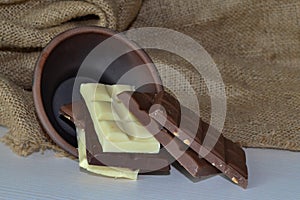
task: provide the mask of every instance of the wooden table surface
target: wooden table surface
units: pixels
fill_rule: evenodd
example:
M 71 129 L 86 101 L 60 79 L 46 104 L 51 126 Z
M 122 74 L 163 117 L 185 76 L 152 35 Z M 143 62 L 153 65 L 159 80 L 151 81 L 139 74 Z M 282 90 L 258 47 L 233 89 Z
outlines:
M 83 170 L 79 169 L 77 161 L 74 161 L 67 158 L 61 158 L 55 157 L 54 153 L 47 150 L 44 154 L 36 153 L 28 157 L 20 157 L 16 155 L 4 144 L 0 143 L 0 199 L 11 199 L 15 200 L 34 199 L 96 199 L 120 199 L 124 200 L 141 199 L 145 200 L 150 199 L 191 199 L 220 200 L 224 199 L 231 200 L 244 200 L 263 199 L 278 200 L 285 199 L 289 200 L 300 199 L 300 153 L 296 152 L 262 149 L 245 149 L 247 157 L 247 163 L 249 171 L 249 187 L 245 190 L 231 183 L 231 182 L 219 175 L 194 183 L 172 167 L 171 175 L 165 176 L 139 176 L 139 180 L 135 181 L 106 178 L 90 174 Z M 0 127 L 0 136 L 4 134 L 7 130 Z

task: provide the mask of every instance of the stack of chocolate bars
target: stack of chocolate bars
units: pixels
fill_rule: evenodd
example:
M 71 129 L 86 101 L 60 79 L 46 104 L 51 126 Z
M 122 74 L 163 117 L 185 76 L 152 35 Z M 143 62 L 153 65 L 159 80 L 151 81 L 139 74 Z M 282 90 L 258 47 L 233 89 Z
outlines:
M 92 172 L 106 176 L 136 179 L 138 174 L 150 174 L 165 175 L 170 173 L 170 164 L 175 162 L 193 177 L 200 178 L 222 173 L 237 185 L 246 188 L 248 177 L 245 153 L 241 147 L 213 129 L 207 135 L 209 125 L 201 120 L 197 114 L 180 104 L 178 100 L 168 93 L 163 91 L 156 94 L 135 92 L 133 87 L 125 85 L 115 85 L 111 86 L 100 84 L 89 83 L 82 84 L 80 90 L 83 101 L 61 107 L 61 114 L 75 123 L 77 131 L 79 159 L 80 166 Z

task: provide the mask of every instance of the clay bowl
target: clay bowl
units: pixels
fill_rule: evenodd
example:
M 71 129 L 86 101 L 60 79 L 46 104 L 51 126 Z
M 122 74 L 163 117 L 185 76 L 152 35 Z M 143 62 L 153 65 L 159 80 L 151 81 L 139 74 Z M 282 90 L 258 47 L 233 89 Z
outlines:
M 78 156 L 77 147 L 76 131 L 74 127 L 60 116 L 59 112 L 59 108 L 63 105 L 70 103 L 76 98 L 80 98 L 79 89 L 80 82 L 98 82 L 108 84 L 115 84 L 127 71 L 134 69 L 140 69 L 133 72 L 132 78 L 128 78 L 121 83 L 139 86 L 142 81 L 156 83 L 137 88 L 141 91 L 154 93 L 162 90 L 159 76 L 151 60 L 145 52 L 141 49 L 135 50 L 136 45 L 124 37 L 118 36 L 110 47 L 105 50 L 106 59 L 101 59 L 102 55 L 95 56 L 88 61 L 90 66 L 88 72 L 81 76 L 80 79 L 77 78 L 79 69 L 82 69 L 82 63 L 86 61 L 87 55 L 98 45 L 108 38 L 112 38 L 116 33 L 105 28 L 97 27 L 80 27 L 63 32 L 54 38 L 42 51 L 35 67 L 33 89 L 33 94 L 36 111 L 39 119 L 44 129 L 56 144 L 74 156 Z M 111 55 L 115 55 L 114 50 L 124 48 L 135 49 L 117 58 L 104 70 L 103 63 Z M 101 77 L 96 76 L 102 69 Z M 145 66 L 141 68 L 136 67 L 141 65 Z

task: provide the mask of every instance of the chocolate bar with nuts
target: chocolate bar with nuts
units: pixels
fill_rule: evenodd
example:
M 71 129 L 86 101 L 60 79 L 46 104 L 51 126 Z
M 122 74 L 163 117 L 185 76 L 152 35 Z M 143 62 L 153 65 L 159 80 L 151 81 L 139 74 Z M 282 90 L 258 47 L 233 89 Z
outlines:
M 168 93 L 164 92 L 161 92 L 155 96 L 155 100 L 153 103 L 161 106 L 161 107 L 154 108 L 150 114 L 151 118 L 155 119 L 158 123 L 162 125 L 181 141 L 187 145 L 205 159 L 222 172 L 233 182 L 244 188 L 247 188 L 248 176 L 245 153 L 239 145 L 226 138 L 215 129 L 211 128 L 212 132 L 208 133 L 209 125 L 201 120 L 195 113 L 180 105 L 178 100 Z M 183 123 L 178 124 L 178 117 L 179 109 Z M 195 119 L 199 119 L 199 124 L 195 124 Z
M 173 157 L 173 161 L 177 160 L 180 165 L 191 175 L 194 177 L 199 178 L 206 176 L 213 175 L 219 173 L 219 170 L 214 167 L 204 159 L 199 157 L 196 152 L 189 148 L 178 139 L 171 134 L 165 129 L 162 128 L 159 124 L 149 117 L 148 112 L 152 105 L 153 105 L 154 95 L 152 94 L 133 92 L 124 92 L 120 94 L 119 93 L 118 97 L 135 117 L 139 120 L 141 124 L 145 126 L 163 146 L 169 153 Z M 179 118 L 181 115 L 175 115 Z

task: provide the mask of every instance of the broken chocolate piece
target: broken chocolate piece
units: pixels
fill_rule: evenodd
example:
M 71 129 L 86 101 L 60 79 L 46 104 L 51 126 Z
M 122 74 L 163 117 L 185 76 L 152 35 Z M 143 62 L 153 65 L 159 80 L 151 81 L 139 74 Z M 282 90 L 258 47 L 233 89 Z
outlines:
M 150 116 L 176 136 L 180 140 L 191 148 L 197 153 L 201 153 L 200 149 L 203 148 L 209 153 L 206 155 L 198 155 L 203 157 L 222 172 L 232 181 L 242 187 L 246 189 L 248 181 L 247 182 L 248 176 L 245 153 L 242 148 L 237 144 L 219 134 L 216 129 L 211 129 L 214 131 L 210 134 L 207 134 L 207 132 L 209 125 L 201 120 L 197 115 L 183 106 L 178 107 L 180 104 L 176 98 L 165 92 L 160 92 L 155 98 L 153 104 L 168 105 L 164 107 L 165 112 L 161 109 L 152 110 Z M 171 113 L 178 113 L 181 108 L 181 117 L 191 125 L 194 119 L 200 119 L 199 128 L 195 130 L 195 126 L 188 126 L 187 123 L 183 123 L 178 126 L 178 119 L 176 115 Z M 209 145 L 213 147 L 210 152 L 208 146 L 202 145 L 206 137 Z M 209 141 L 216 141 L 216 144 L 209 143 Z
M 153 104 L 153 99 L 154 95 L 144 93 L 132 92 L 124 92 L 120 94 L 119 93 L 118 97 L 135 117 L 146 127 L 163 146 L 169 153 L 173 158 L 177 160 L 180 165 L 185 169 L 194 177 L 198 178 L 219 173 L 219 171 L 205 160 L 199 157 L 196 152 L 187 147 L 180 141 L 172 136 L 166 129 L 162 129 L 154 120 L 149 117 L 148 112 Z M 175 116 L 180 117 L 180 114 Z

